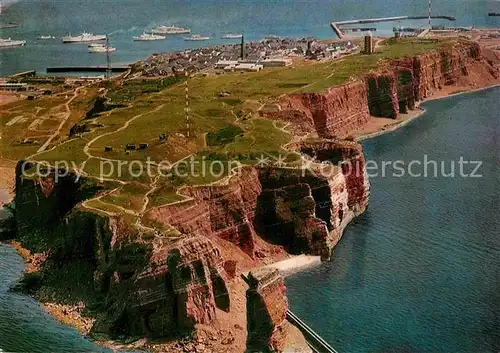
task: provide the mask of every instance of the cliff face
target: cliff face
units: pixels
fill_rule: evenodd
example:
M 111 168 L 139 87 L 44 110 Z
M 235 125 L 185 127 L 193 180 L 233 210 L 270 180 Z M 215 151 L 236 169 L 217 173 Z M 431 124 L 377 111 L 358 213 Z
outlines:
M 371 116 L 397 119 L 399 113 L 404 113 L 414 108 L 416 102 L 426 98 L 432 93 L 448 85 L 477 88 L 490 84 L 498 83 L 500 60 L 490 49 L 481 48 L 477 43 L 469 42 L 457 44 L 452 48 L 431 52 L 414 57 L 388 62 L 385 71 L 368 75 L 348 84 L 319 93 L 293 94 L 282 98 L 279 103 L 280 109 L 276 112 L 262 114 L 268 118 L 292 122 L 297 133 L 304 134 L 310 133 L 327 138 L 343 138 L 360 129 L 369 122 Z
M 190 197 L 188 200 L 152 209 L 147 216 L 158 222 L 171 225 L 187 234 L 200 234 L 210 238 L 216 237 L 231 242 L 253 258 L 256 252 L 256 237 L 260 236 L 269 241 L 284 246 L 291 253 L 307 253 L 329 258 L 332 248 L 338 241 L 345 226 L 350 220 L 364 211 L 367 205 L 369 193 L 368 179 L 364 167 L 364 158 L 360 144 L 344 141 L 312 141 L 290 146 L 290 148 L 310 155 L 310 164 L 307 168 L 301 169 L 272 167 L 259 169 L 251 167 L 245 167 L 229 179 L 226 184 L 183 188 L 181 192 Z M 329 162 L 332 166 L 327 170 L 323 170 L 324 162 Z
M 265 114 L 266 117 L 274 119 L 289 121 L 293 123 L 291 127 L 296 133 L 304 134 L 315 130 L 319 136 L 327 138 L 336 138 L 346 136 L 349 132 L 354 130 L 367 123 L 370 115 L 366 102 L 368 99 L 365 83 L 361 81 L 357 81 L 341 86 L 327 89 L 325 92 L 315 93 L 294 94 L 284 97 L 280 103 L 281 110 L 275 113 Z
M 248 351 L 253 352 L 282 352 L 284 345 L 286 315 L 288 308 L 288 304 L 286 296 L 286 289 L 284 282 L 277 269 L 263 268 L 249 274 L 249 288 L 246 293 L 247 301 L 247 326 L 248 334 L 247 343 Z
M 253 258 L 255 249 L 253 221 L 255 210 L 257 206 L 257 198 L 261 192 L 261 187 L 257 170 L 253 168 L 246 168 L 236 177 L 230 178 L 227 184 L 184 188 L 180 191 L 185 195 L 191 198 L 190 200 L 160 207 L 152 210 L 149 215 L 152 219 L 175 227 L 184 234 L 198 233 L 210 237 L 215 236 L 235 244 L 247 254 Z

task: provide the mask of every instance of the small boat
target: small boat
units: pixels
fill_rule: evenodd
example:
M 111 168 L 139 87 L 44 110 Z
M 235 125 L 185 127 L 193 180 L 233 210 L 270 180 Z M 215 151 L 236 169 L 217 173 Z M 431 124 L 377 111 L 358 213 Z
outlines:
M 227 34 L 221 37 L 223 39 L 241 39 L 243 36 L 243 34 Z
M 268 40 L 280 40 L 281 38 L 279 36 L 273 35 L 268 35 L 263 39 Z
M 92 46 L 94 47 L 89 47 L 89 52 L 92 53 L 107 53 L 116 51 L 116 48 L 107 46 Z
M 56 39 L 56 37 L 54 36 L 49 35 L 47 36 L 40 36 L 36 39 L 41 40 L 49 40 Z
M 92 43 L 88 45 L 89 48 L 96 47 L 103 47 L 106 45 L 103 43 Z
M 146 33 L 141 34 L 143 35 L 138 36 L 134 36 L 133 39 L 135 41 L 146 41 L 163 40 L 167 38 L 164 36 Z
M 210 40 L 210 37 L 207 36 L 193 35 L 192 36 L 183 38 L 186 41 L 205 41 Z
M 13 40 L 10 38 L 5 39 L 1 38 L 0 39 L 0 48 L 4 48 L 13 47 L 23 46 L 26 44 L 26 40 Z
M 70 43 L 87 42 L 98 41 L 102 41 L 106 40 L 106 35 L 95 35 L 91 33 L 83 32 L 81 35 L 75 36 L 68 35 L 68 36 L 63 37 L 63 43 Z
M 161 25 L 151 30 L 152 35 L 153 34 L 158 34 L 162 35 L 169 34 L 187 34 L 191 33 L 191 30 L 187 28 L 178 27 L 169 25 Z
M 489 15 L 487 16 L 495 17 L 500 16 L 500 13 L 491 12 L 487 14 Z

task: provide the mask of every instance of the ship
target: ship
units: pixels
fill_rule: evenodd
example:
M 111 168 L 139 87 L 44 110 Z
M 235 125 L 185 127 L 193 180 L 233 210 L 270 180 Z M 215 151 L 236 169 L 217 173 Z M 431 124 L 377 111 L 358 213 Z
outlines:
M 227 34 L 221 37 L 223 39 L 240 39 L 244 36 L 241 34 Z
M 23 46 L 27 43 L 26 42 L 25 40 L 13 40 L 10 38 L 5 39 L 1 38 L 0 39 L 0 48 L 4 48 L 15 47 Z
M 146 41 L 163 40 L 167 38 L 164 36 L 152 34 L 144 33 L 142 35 L 138 36 L 134 36 L 133 39 L 135 41 Z
M 41 40 L 49 40 L 56 39 L 56 37 L 54 36 L 49 35 L 47 36 L 40 36 L 36 39 Z
M 264 40 L 279 40 L 282 38 L 276 35 L 268 35 L 266 36 L 265 36 Z
M 152 35 L 153 34 L 158 34 L 162 35 L 169 34 L 187 34 L 191 33 L 191 30 L 187 28 L 178 27 L 174 26 L 161 25 L 151 30 Z
M 491 12 L 487 14 L 489 15 L 487 16 L 497 17 L 495 16 L 500 16 L 500 11 L 499 13 Z
M 77 36 L 72 36 L 70 35 L 63 37 L 63 43 L 73 43 L 84 42 L 101 41 L 106 40 L 106 35 L 95 35 L 91 33 L 83 32 L 83 33 Z
M 107 53 L 116 51 L 116 48 L 103 45 L 99 46 L 95 46 L 89 47 L 89 53 Z
M 183 38 L 186 41 L 205 41 L 210 40 L 210 37 L 197 35 L 191 35 L 193 36 Z

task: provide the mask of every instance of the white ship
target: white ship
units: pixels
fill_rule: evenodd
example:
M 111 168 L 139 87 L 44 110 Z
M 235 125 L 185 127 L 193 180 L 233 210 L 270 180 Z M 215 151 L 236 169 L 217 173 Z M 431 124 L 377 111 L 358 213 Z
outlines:
M 116 48 L 107 46 L 91 46 L 93 47 L 89 47 L 89 52 L 92 53 L 107 53 L 116 51 Z
M 88 45 L 89 48 L 96 47 L 102 47 L 106 45 L 103 43 L 92 43 Z
M 54 36 L 49 35 L 47 36 L 40 36 L 36 39 L 41 40 L 49 40 L 56 39 L 56 37 Z
M 81 35 L 75 36 L 71 36 L 71 35 L 63 37 L 63 43 L 73 43 L 84 42 L 101 41 L 106 40 L 106 35 L 93 35 L 95 34 L 83 32 Z
M 210 40 L 210 37 L 197 35 L 191 35 L 193 36 L 183 38 L 186 41 L 205 41 Z
M 169 34 L 187 34 L 191 33 L 191 30 L 187 28 L 178 27 L 174 26 L 160 25 L 153 29 L 152 29 L 151 33 L 154 34 L 158 34 L 162 35 Z
M 241 34 L 227 34 L 223 36 L 222 35 L 222 39 L 240 39 L 244 36 Z
M 167 38 L 164 36 L 152 34 L 144 33 L 142 35 L 138 36 L 134 36 L 133 39 L 135 41 L 146 41 L 163 40 Z
M 1 38 L 0 39 L 0 48 L 16 47 L 20 46 L 24 46 L 26 43 L 26 41 L 24 40 L 13 40 L 10 38 L 5 39 Z

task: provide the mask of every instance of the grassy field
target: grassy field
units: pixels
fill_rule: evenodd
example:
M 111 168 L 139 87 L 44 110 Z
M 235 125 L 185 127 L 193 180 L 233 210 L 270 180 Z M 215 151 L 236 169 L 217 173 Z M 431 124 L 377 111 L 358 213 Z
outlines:
M 149 207 L 175 202 L 184 198 L 176 193 L 182 185 L 197 185 L 215 182 L 230 174 L 230 166 L 255 163 L 262 156 L 274 156 L 284 152 L 283 147 L 292 137 L 280 123 L 260 118 L 256 112 L 272 98 L 291 93 L 315 92 L 346 83 L 377 68 L 386 60 L 411 56 L 452 45 L 452 41 L 435 43 L 402 39 L 398 41 L 388 40 L 379 46 L 374 55 L 351 55 L 335 61 L 296 61 L 292 67 L 266 69 L 258 73 L 235 73 L 223 75 L 199 75 L 189 78 L 179 77 L 151 80 L 112 81 L 82 88 L 77 94 L 73 91 L 32 101 L 22 100 L 2 107 L 0 122 L 2 133 L 0 144 L 1 157 L 10 160 L 21 159 L 33 154 L 61 124 L 63 117 L 68 117 L 60 132 L 54 136 L 48 150 L 35 156 L 35 160 L 46 161 L 54 164 L 58 161 L 67 161 L 92 177 L 99 178 L 103 173 L 102 166 L 106 164 L 105 178 L 118 180 L 126 184 L 102 199 L 89 201 L 89 206 L 103 211 L 120 213 L 125 209 L 138 213 L 144 205 L 144 195 L 149 192 Z M 121 105 L 89 119 L 86 115 L 101 90 L 105 88 L 109 103 Z M 158 164 L 191 168 L 188 162 L 190 155 L 196 163 L 190 176 L 168 175 L 158 176 Z M 223 166 L 217 176 L 202 175 L 199 161 L 220 160 Z M 69 140 L 69 130 L 77 122 L 81 124 L 90 123 L 98 127 Z M 153 174 L 134 177 L 137 167 L 129 166 L 135 161 L 154 163 Z M 186 87 L 189 93 L 189 128 L 186 124 Z M 25 138 L 36 139 L 36 144 L 20 144 Z M 41 119 L 35 130 L 29 128 L 36 119 Z M 298 156 L 289 154 L 290 161 Z M 118 167 L 119 162 L 125 163 L 125 167 Z

